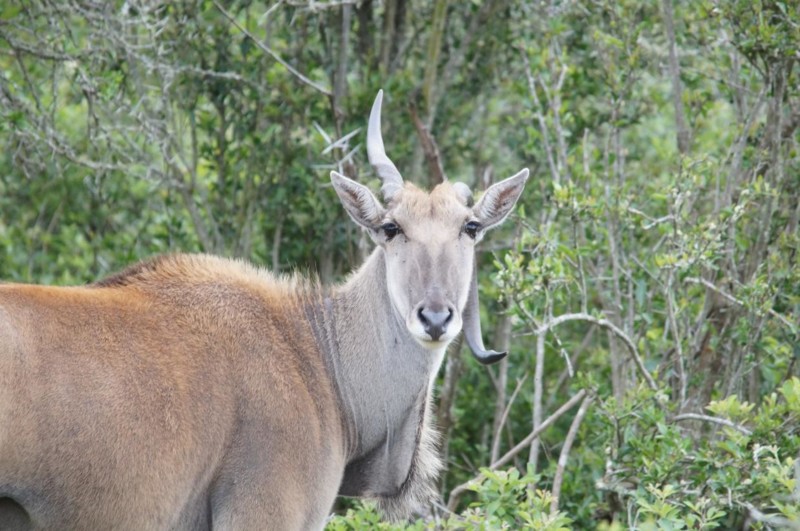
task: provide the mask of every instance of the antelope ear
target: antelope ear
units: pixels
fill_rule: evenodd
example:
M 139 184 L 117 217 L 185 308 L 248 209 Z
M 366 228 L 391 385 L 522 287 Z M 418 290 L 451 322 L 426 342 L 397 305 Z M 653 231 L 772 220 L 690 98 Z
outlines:
M 529 169 L 523 169 L 515 175 L 489 187 L 473 209 L 474 214 L 484 229 L 488 229 L 501 223 L 508 216 L 521 194 L 529 174 Z
M 342 204 L 352 219 L 361 226 L 374 231 L 378 228 L 386 212 L 380 202 L 368 188 L 332 170 L 331 175 L 331 182 Z

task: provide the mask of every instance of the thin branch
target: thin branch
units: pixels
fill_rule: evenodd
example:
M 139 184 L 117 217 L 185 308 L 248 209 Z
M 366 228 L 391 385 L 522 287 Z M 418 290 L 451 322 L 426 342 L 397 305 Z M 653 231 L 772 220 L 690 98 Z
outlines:
M 736 298 L 730 294 L 722 290 L 706 279 L 694 277 L 689 277 L 684 279 L 684 282 L 698 284 L 700 284 L 722 296 L 724 298 L 730 302 L 742 307 L 748 309 L 746 303 Z M 782 323 L 789 328 L 792 333 L 797 333 L 797 326 L 792 324 L 788 319 L 771 308 L 765 311 L 777 319 Z
M 432 88 L 432 101 L 427 110 L 426 124 L 430 126 L 434 121 L 439 103 L 446 95 L 451 85 L 458 77 L 455 73 L 461 71 L 463 65 L 473 38 L 479 34 L 480 26 L 490 20 L 496 10 L 502 2 L 481 2 L 480 8 L 470 19 L 468 29 L 461 39 L 458 47 L 449 51 L 447 63 L 443 67 L 442 74 L 436 77 L 440 86 Z
M 542 135 L 542 140 L 547 158 L 549 168 L 554 182 L 560 183 L 560 175 L 552 155 L 552 150 L 550 146 L 549 130 L 542 111 L 542 106 L 536 90 L 536 82 L 533 76 L 530 61 L 524 46 L 519 46 L 518 49 L 522 58 L 528 83 L 529 92 L 536 106 L 535 114 L 539 123 L 540 131 Z
M 263 51 L 269 55 L 301 81 L 329 97 L 333 97 L 333 93 L 325 87 L 311 80 L 298 71 L 271 49 L 249 32 L 249 31 L 236 21 L 234 17 L 219 4 L 217 0 L 212 1 L 217 8 L 232 24 L 249 38 Z
M 432 116 L 434 113 L 434 90 L 437 78 L 438 70 L 443 38 L 447 22 L 447 8 L 448 0 L 435 0 L 430 22 L 430 31 L 428 36 L 427 49 L 425 60 L 426 68 L 425 66 L 422 88 L 422 92 L 424 100 L 424 111 L 427 116 Z M 433 123 L 430 119 L 428 123 Z
M 493 434 L 491 452 L 489 462 L 496 460 L 499 456 L 499 448 L 504 413 L 511 407 L 506 402 L 507 395 L 506 391 L 508 379 L 509 364 L 508 358 L 504 358 L 497 365 L 497 391 L 495 399 L 492 429 Z M 498 351 L 509 352 L 512 326 L 512 319 L 509 309 L 511 301 L 507 300 L 504 304 L 504 310 L 501 314 L 495 329 L 495 342 Z M 495 372 L 490 370 L 489 374 Z
M 609 321 L 605 319 L 601 319 L 585 313 L 573 313 L 571 314 L 564 314 L 553 318 L 544 323 L 536 329 L 534 333 L 538 336 L 563 323 L 577 320 L 589 322 L 598 326 L 608 329 L 626 344 L 637 367 L 642 376 L 652 390 L 657 390 L 657 386 L 654 380 L 647 370 L 636 346 L 632 340 L 625 332 Z
M 325 2 L 318 2 L 314 0 L 300 1 L 286 0 L 286 5 L 303 9 L 313 13 L 316 12 L 332 8 L 340 8 L 344 6 L 350 6 L 358 4 L 360 0 L 340 0 Z M 270 9 L 274 9 L 280 2 L 274 6 Z
M 688 382 L 685 365 L 685 361 L 682 343 L 682 338 L 678 328 L 677 315 L 675 311 L 676 306 L 673 288 L 673 282 L 675 270 L 670 269 L 666 288 L 667 310 L 667 315 L 669 328 L 673 336 L 675 348 L 674 351 L 677 362 L 679 383 L 680 385 L 679 394 L 680 398 L 679 409 L 682 409 L 686 402 Z
M 550 410 L 556 398 L 567 382 L 569 378 L 574 377 L 566 367 L 560 374 L 556 383 L 553 387 L 545 404 L 545 409 Z M 573 367 L 577 365 L 579 358 L 592 342 L 597 327 L 589 327 L 582 341 L 571 355 L 569 365 Z
M 532 418 L 534 431 L 540 428 L 542 419 L 542 403 L 544 379 L 545 334 L 537 334 L 535 363 L 534 374 L 534 389 Z M 535 468 L 538 464 L 539 446 L 539 439 L 537 437 L 532 439 L 530 449 L 528 462 Z
M 284 0 L 277 0 L 277 2 L 271 6 L 259 17 L 258 22 L 259 25 L 266 25 L 268 20 L 272 13 L 280 7 L 284 2 Z
M 334 149 L 339 149 L 346 150 L 349 146 L 349 140 L 361 131 L 360 127 L 336 140 L 332 142 L 330 139 L 319 126 L 316 122 L 314 124 L 329 144 L 323 149 L 321 154 L 326 155 Z
M 800 523 L 788 519 L 780 515 L 771 515 L 763 512 L 750 503 L 744 503 L 743 505 L 748 509 L 749 517 L 758 522 L 764 523 L 775 528 L 780 528 L 790 530 L 796 530 L 800 529 Z
M 344 103 L 346 99 L 348 90 L 347 69 L 348 71 L 348 54 L 350 46 L 350 33 L 352 13 L 352 5 L 346 5 L 342 7 L 340 14 L 340 28 L 341 28 L 334 73 L 333 78 L 333 85 L 334 91 L 332 100 L 332 104 L 336 127 L 337 134 L 341 135 L 346 113 L 344 109 Z
M 584 398 L 584 399 L 570 427 L 559 456 L 557 467 L 554 477 L 552 490 L 551 515 L 557 514 L 558 510 L 560 492 L 563 481 L 563 477 L 571 447 L 576 437 L 579 427 L 589 408 L 593 399 L 590 395 Z
M 526 372 L 521 379 L 518 380 L 516 387 L 511 396 L 502 414 L 493 438 L 493 442 L 491 451 L 492 461 L 496 460 L 499 453 L 499 449 L 501 434 L 507 420 L 511 407 L 529 374 Z
M 447 462 L 450 448 L 448 442 L 454 422 L 454 413 L 453 408 L 458 390 L 458 382 L 464 371 L 464 361 L 462 349 L 463 343 L 463 335 L 461 335 L 450 348 L 446 363 L 443 382 L 440 389 L 438 405 L 436 415 L 440 431 L 440 445 L 443 461 Z
M 696 420 L 714 423 L 732 428 L 746 435 L 752 435 L 752 431 L 727 419 L 709 416 L 708 415 L 692 413 L 684 413 L 674 417 L 673 421 Z
M 678 59 L 677 45 L 674 27 L 674 21 L 672 0 L 662 0 L 662 10 L 664 25 L 668 40 L 668 63 L 671 85 L 672 83 L 672 95 L 677 133 L 676 138 L 678 150 L 681 155 L 685 155 L 690 150 L 691 135 L 691 131 L 688 125 L 683 105 L 682 96 L 682 85 L 680 77 L 680 67 Z
M 488 470 L 494 470 L 506 464 L 524 449 L 546 429 L 584 398 L 588 392 L 584 389 L 582 389 L 568 401 L 552 414 L 527 436 L 503 456 L 488 467 Z M 460 497 L 475 484 L 483 478 L 482 472 L 470 480 L 457 486 L 451 491 L 447 506 L 449 511 L 454 511 Z
M 415 103 L 413 101 L 409 103 L 409 110 L 416 129 L 417 133 L 420 138 L 420 142 L 427 161 L 431 176 L 430 179 L 432 187 L 438 184 L 445 182 L 447 178 L 441 160 L 440 152 L 437 144 L 432 134 L 419 117 Z

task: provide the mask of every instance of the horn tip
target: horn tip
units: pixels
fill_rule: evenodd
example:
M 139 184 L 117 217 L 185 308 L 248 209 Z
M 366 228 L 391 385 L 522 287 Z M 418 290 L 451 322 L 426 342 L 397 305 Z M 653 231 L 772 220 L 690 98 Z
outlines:
M 472 351 L 476 358 L 481 364 L 486 365 L 490 365 L 495 363 L 501 360 L 507 356 L 508 352 L 506 351 L 499 352 L 491 350 L 479 352 Z

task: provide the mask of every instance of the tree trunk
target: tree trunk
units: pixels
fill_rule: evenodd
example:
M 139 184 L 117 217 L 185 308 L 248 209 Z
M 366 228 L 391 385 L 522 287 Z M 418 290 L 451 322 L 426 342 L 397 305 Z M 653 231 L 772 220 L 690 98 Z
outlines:
M 357 37 L 357 48 L 358 58 L 362 66 L 362 73 L 367 74 L 375 68 L 377 59 L 378 58 L 375 49 L 375 39 L 373 33 L 374 24 L 373 21 L 373 0 L 364 0 L 356 6 L 356 17 L 358 22 Z
M 489 463 L 493 463 L 499 458 L 500 444 L 502 433 L 502 427 L 501 422 L 506 406 L 506 393 L 508 378 L 508 367 L 509 369 L 508 357 L 504 357 L 498 364 L 498 375 L 496 380 L 497 394 L 495 399 L 495 403 L 493 423 L 493 437 L 491 451 L 491 455 Z M 495 350 L 502 352 L 506 352 L 509 350 L 512 325 L 511 315 L 506 307 L 505 311 L 502 313 L 496 328 L 494 336 L 496 345 Z
M 680 68 L 678 60 L 676 39 L 674 28 L 674 21 L 672 0 L 662 0 L 663 19 L 668 40 L 669 58 L 669 69 L 672 88 L 672 95 L 677 133 L 676 137 L 678 150 L 681 155 L 689 153 L 691 138 L 691 132 L 687 123 L 682 98 L 682 85 L 680 77 Z

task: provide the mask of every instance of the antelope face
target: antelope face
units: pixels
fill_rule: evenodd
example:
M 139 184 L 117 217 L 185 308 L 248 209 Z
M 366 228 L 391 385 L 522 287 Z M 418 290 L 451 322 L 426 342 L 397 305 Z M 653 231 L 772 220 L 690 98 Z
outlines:
M 382 96 L 380 91 L 371 112 L 368 133 L 368 155 L 383 182 L 382 191 L 386 204 L 381 203 L 369 189 L 335 172 L 331 174 L 332 183 L 349 215 L 369 232 L 371 238 L 384 250 L 387 290 L 394 310 L 413 338 L 420 344 L 432 350 L 442 349 L 464 328 L 468 343 L 479 360 L 489 363 L 505 355 L 484 350 L 480 337 L 475 276 L 475 246 L 488 229 L 501 223 L 510 212 L 522 192 L 528 173 L 528 169 L 490 187 L 474 207 L 469 188 L 461 183 L 441 183 L 429 193 L 403 182 L 399 172 L 385 153 L 380 132 L 380 112 Z
M 444 347 L 462 330 L 462 313 L 466 303 L 474 262 L 474 245 L 477 238 L 478 223 L 469 208 L 459 200 L 450 184 L 445 182 L 428 194 L 410 185 L 405 186 L 390 209 L 385 213 L 375 239 L 385 250 L 386 270 L 388 291 L 395 310 L 404 321 L 409 332 L 423 346 L 435 349 Z

